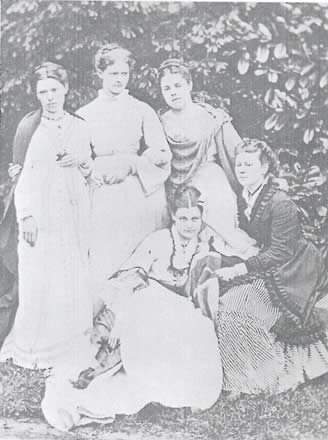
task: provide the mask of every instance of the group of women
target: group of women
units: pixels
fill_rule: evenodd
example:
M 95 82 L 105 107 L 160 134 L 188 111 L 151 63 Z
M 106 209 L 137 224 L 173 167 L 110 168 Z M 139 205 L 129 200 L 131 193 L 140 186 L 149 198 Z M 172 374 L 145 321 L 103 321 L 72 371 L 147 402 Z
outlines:
M 34 70 L 34 88 L 41 108 L 27 115 L 19 125 L 14 142 L 14 157 L 10 172 L 14 185 L 14 201 L 10 198 L 2 223 L 12 225 L 7 237 L 15 235 L 15 227 L 7 219 L 16 215 L 18 227 L 18 274 L 19 304 L 14 324 L 1 349 L 0 360 L 12 358 L 15 363 L 27 368 L 52 368 L 42 405 L 45 418 L 55 427 L 65 430 L 92 421 L 107 423 L 120 413 L 129 414 L 137 412 L 149 402 L 157 402 L 167 406 L 206 409 L 214 404 L 223 390 L 234 396 L 240 393 L 281 392 L 328 372 L 327 311 L 316 306 L 328 288 L 324 264 L 319 251 L 303 238 L 296 206 L 275 180 L 278 162 L 267 143 L 253 139 L 241 139 L 224 111 L 191 100 L 192 81 L 190 72 L 180 60 L 170 58 L 159 67 L 159 84 L 167 108 L 158 115 L 150 106 L 128 94 L 127 87 L 133 62 L 130 52 L 115 43 L 102 47 L 95 56 L 95 69 L 103 84 L 97 97 L 73 115 L 65 111 L 64 104 L 68 89 L 67 73 L 62 66 L 47 61 Z

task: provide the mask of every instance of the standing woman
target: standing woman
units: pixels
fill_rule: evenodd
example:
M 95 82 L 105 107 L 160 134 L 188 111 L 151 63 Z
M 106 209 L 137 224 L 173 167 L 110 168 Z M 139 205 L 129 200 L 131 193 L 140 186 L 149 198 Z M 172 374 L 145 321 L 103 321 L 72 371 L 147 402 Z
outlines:
M 3 347 L 1 359 L 13 358 L 14 362 L 27 368 L 52 366 L 63 352 L 71 348 L 76 336 L 92 325 L 92 300 L 88 288 L 88 234 L 89 204 L 88 187 L 85 179 L 90 173 L 90 139 L 86 123 L 79 118 L 67 113 L 64 109 L 65 98 L 68 91 L 68 80 L 67 73 L 63 67 L 55 63 L 47 62 L 35 69 L 33 79 L 36 95 L 40 103 L 40 109 L 24 118 L 19 128 L 15 138 L 28 139 L 29 145 L 21 147 L 25 161 L 15 189 L 15 203 L 19 232 L 18 248 L 19 304 L 15 324 Z
M 204 104 L 194 103 L 191 98 L 192 80 L 190 72 L 186 66 L 178 59 L 168 59 L 160 66 L 159 73 L 160 86 L 163 97 L 168 107 L 167 111 L 161 113 L 161 119 L 168 142 L 173 156 L 171 165 L 172 171 L 167 183 L 167 189 L 168 199 L 171 200 L 177 188 L 187 184 L 195 187 L 202 193 L 207 205 L 207 211 L 204 216 L 207 223 L 220 234 L 227 243 L 234 248 L 237 254 L 241 254 L 249 248 L 250 240 L 242 231 L 238 229 L 236 197 L 233 190 L 237 191 L 239 185 L 234 175 L 234 151 L 236 146 L 241 143 L 241 139 L 231 123 L 231 118 L 223 111 Z
M 94 280 L 102 284 L 109 275 L 117 271 L 142 239 L 151 232 L 161 227 L 166 205 L 164 183 L 169 174 L 171 156 L 160 121 L 149 105 L 129 95 L 127 88 L 133 63 L 130 52 L 115 43 L 101 47 L 95 57 L 95 67 L 98 75 L 102 82 L 102 87 L 96 99 L 80 109 L 78 113 L 88 122 L 91 128 L 95 159 L 95 174 L 98 178 L 98 185 L 93 194 L 92 219 L 92 239 L 91 258 Z

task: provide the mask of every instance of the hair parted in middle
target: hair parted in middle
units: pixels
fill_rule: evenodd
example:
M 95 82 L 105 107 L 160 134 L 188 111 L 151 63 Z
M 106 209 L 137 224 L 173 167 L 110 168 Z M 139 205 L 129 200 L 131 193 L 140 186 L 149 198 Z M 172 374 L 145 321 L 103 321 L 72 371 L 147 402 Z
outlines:
M 204 208 L 204 202 L 202 198 L 201 192 L 196 188 L 192 186 L 184 186 L 179 188 L 175 191 L 173 199 L 171 200 L 169 208 L 171 213 L 175 214 L 179 208 L 192 208 L 197 207 L 200 211 L 202 215 Z
M 181 59 L 177 58 L 170 58 L 161 63 L 158 70 L 158 75 L 159 83 L 163 77 L 168 73 L 173 74 L 180 74 L 189 84 L 192 83 L 192 76 L 189 68 L 185 62 Z
M 37 81 L 41 80 L 51 78 L 56 80 L 61 83 L 64 87 L 68 88 L 69 84 L 68 79 L 68 75 L 66 69 L 61 65 L 50 61 L 46 61 L 34 68 L 33 72 L 31 76 L 31 83 L 33 90 L 36 90 Z
M 117 61 L 122 61 L 128 64 L 130 69 L 132 69 L 135 63 L 135 59 L 133 57 L 132 53 L 127 49 L 116 43 L 109 43 L 111 44 L 106 44 L 99 48 L 95 56 L 95 69 L 101 71 L 105 71 L 107 67 L 113 65 Z
M 268 164 L 268 172 L 277 177 L 279 173 L 279 162 L 277 156 L 269 145 L 264 141 L 254 138 L 244 138 L 242 143 L 236 147 L 236 156 L 241 153 L 245 152 L 250 153 L 259 153 L 259 159 L 262 164 Z

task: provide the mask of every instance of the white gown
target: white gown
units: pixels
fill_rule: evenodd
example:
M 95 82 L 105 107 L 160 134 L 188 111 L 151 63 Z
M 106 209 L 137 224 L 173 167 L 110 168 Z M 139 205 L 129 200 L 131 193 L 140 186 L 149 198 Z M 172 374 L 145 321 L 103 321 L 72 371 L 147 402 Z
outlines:
M 222 371 L 218 345 L 213 323 L 209 318 L 204 317 L 199 309 L 195 309 L 192 303 L 187 299 L 169 291 L 153 280 L 148 287 L 131 296 L 121 315 L 117 316 L 121 342 L 121 357 L 125 372 L 121 370 L 113 376 L 105 373 L 94 379 L 86 389 L 82 390 L 73 388 L 70 380 L 76 379 L 80 371 L 89 365 L 91 352 L 85 336 L 81 338 L 79 353 L 74 353 L 55 368 L 52 376 L 47 380 L 45 397 L 42 403 L 43 414 L 49 423 L 58 429 L 65 430 L 89 421 L 106 422 L 112 421 L 116 414 L 132 414 L 137 412 L 150 402 L 157 402 L 169 407 L 195 407 L 203 410 L 212 406 L 219 397 L 222 386 Z M 85 349 L 84 360 L 82 354 Z
M 108 372 L 96 377 L 85 390 L 75 389 L 70 380 L 76 380 L 81 371 L 97 365 L 95 358 L 95 350 L 85 335 L 76 341 L 75 352 L 57 364 L 52 376 L 47 380 L 45 396 L 42 405 L 44 416 L 51 425 L 63 430 L 92 421 L 107 423 L 113 420 L 116 414 L 131 414 L 137 412 L 150 402 L 157 402 L 170 407 L 195 407 L 203 410 L 212 406 L 219 397 L 222 386 L 222 370 L 219 349 L 213 322 L 203 315 L 200 308 L 196 309 L 190 299 L 179 295 L 163 285 L 165 281 L 171 285 L 174 280 L 167 270 L 172 252 L 172 242 L 169 230 L 165 229 L 155 232 L 145 239 L 126 263 L 126 267 L 140 266 L 151 276 L 161 281 L 149 280 L 148 286 L 136 291 L 132 294 L 129 293 L 129 271 L 125 272 L 127 277 L 118 279 L 118 290 L 114 291 L 112 281 L 103 293 L 103 298 L 115 314 L 114 330 L 120 338 L 121 359 L 124 369 L 113 375 Z M 199 243 L 199 252 L 206 248 L 206 242 Z
M 92 140 L 95 156 L 95 173 L 101 177 L 106 176 L 106 170 L 114 165 L 127 160 L 134 164 L 135 174 L 127 177 L 123 182 L 116 184 L 104 184 L 94 190 L 92 199 L 91 248 L 91 267 L 96 290 L 106 281 L 107 277 L 117 271 L 142 239 L 148 234 L 162 227 L 166 212 L 166 201 L 164 183 L 170 173 L 170 160 L 171 156 L 161 124 L 155 112 L 149 105 L 134 98 L 126 92 L 115 98 L 110 98 L 101 90 L 97 98 L 79 110 L 78 114 L 88 122 L 92 132 Z M 162 164 L 156 164 L 157 158 Z M 142 151 L 142 141 L 145 145 Z
M 19 227 L 18 255 L 19 259 L 19 305 L 14 326 L 2 349 L 1 359 L 13 358 L 16 364 L 29 368 L 37 367 L 44 368 L 51 366 L 64 351 L 69 351 L 76 336 L 92 325 L 92 297 L 89 290 L 88 257 L 89 210 L 90 206 L 88 186 L 78 168 L 60 168 L 56 162 L 56 154 L 66 149 L 82 160 L 89 160 L 91 152 L 88 133 L 85 122 L 66 113 L 60 128 L 52 121 L 42 119 L 30 142 L 24 166 L 15 191 L 15 202 Z M 35 218 L 38 228 L 37 243 L 32 247 L 23 239 L 21 231 L 21 222 L 23 218 L 31 215 Z

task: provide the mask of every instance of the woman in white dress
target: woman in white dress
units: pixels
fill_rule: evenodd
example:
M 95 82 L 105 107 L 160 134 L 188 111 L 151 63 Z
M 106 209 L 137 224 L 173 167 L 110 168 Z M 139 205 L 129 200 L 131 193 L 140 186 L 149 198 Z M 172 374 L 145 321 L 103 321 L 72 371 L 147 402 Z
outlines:
M 77 111 L 90 125 L 92 132 L 92 140 L 95 159 L 95 173 L 98 177 L 99 186 L 94 189 L 92 207 L 92 232 L 91 265 L 95 283 L 101 285 L 107 277 L 117 271 L 144 236 L 161 227 L 166 205 L 164 183 L 170 172 L 170 162 L 171 156 L 160 121 L 152 108 L 145 103 L 129 95 L 127 87 L 133 62 L 129 51 L 115 44 L 109 44 L 101 48 L 97 53 L 95 59 L 95 67 L 98 75 L 102 82 L 102 87 L 97 98 Z
M 160 114 L 165 133 L 172 153 L 171 172 L 166 187 L 169 200 L 174 194 L 176 189 L 184 185 L 191 185 L 200 190 L 207 204 L 207 210 L 204 216 L 205 221 L 230 245 L 235 249 L 236 255 L 246 250 L 250 244 L 250 240 L 244 232 L 238 228 L 236 193 L 240 187 L 235 176 L 234 169 L 235 149 L 242 141 L 231 122 L 231 118 L 223 110 L 214 108 L 207 104 L 193 102 L 191 95 L 192 87 L 192 77 L 188 68 L 180 59 L 168 59 L 161 64 L 159 71 L 159 76 L 161 92 L 167 106 Z
M 49 62 L 44 63 L 35 70 L 34 75 L 36 95 L 42 108 L 32 115 L 32 119 L 39 118 L 38 123 L 34 124 L 24 164 L 15 191 L 15 204 L 19 229 L 18 255 L 19 259 L 19 306 L 14 326 L 3 347 L 0 359 L 12 358 L 16 364 L 29 368 L 45 368 L 53 365 L 58 357 L 65 351 L 69 351 L 77 335 L 92 325 L 92 297 L 89 292 L 88 265 L 88 248 L 89 192 L 86 178 L 90 172 L 90 138 L 86 123 L 80 118 L 70 114 L 64 110 L 65 97 L 68 91 L 68 75 L 62 66 Z M 24 119 L 30 120 L 31 114 Z
M 85 337 L 76 342 L 80 345 L 79 357 L 69 358 L 54 370 L 53 374 L 47 381 L 45 397 L 42 404 L 43 412 L 48 422 L 57 428 L 64 430 L 92 421 L 107 423 L 113 420 L 116 414 L 131 414 L 137 412 L 150 402 L 157 402 L 170 407 L 192 407 L 204 410 L 212 406 L 220 395 L 222 383 L 222 372 L 220 355 L 215 337 L 214 322 L 208 317 L 214 317 L 218 301 L 219 285 L 214 272 L 221 267 L 222 257 L 216 250 L 224 250 L 223 244 L 212 229 L 203 224 L 202 217 L 203 207 L 199 191 L 190 186 L 180 191 L 171 209 L 173 222 L 171 227 L 154 232 L 144 240 L 124 265 L 124 269 L 118 272 L 108 283 L 101 297 L 107 305 L 107 320 L 100 317 L 97 327 L 110 330 L 107 334 L 102 331 L 95 349 Z M 108 371 L 99 375 L 99 365 L 94 356 L 106 364 L 106 352 L 110 354 L 118 339 L 122 369 L 113 375 Z

